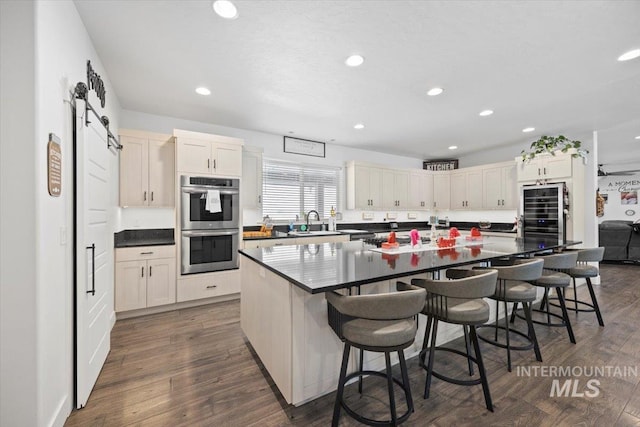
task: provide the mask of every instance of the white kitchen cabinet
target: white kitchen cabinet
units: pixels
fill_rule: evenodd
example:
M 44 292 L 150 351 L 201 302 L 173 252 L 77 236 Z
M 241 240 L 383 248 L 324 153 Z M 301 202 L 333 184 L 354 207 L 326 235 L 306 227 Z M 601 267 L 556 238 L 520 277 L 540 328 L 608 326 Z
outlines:
M 542 154 L 527 162 L 518 161 L 517 172 L 517 180 L 520 182 L 527 181 L 548 180 L 552 180 L 564 178 L 570 178 L 572 175 L 572 159 L 571 154 L 565 153 L 556 153 L 556 155 L 550 155 Z
M 145 206 L 156 207 L 173 207 L 175 198 L 174 178 L 175 174 L 175 145 L 171 136 L 139 131 L 122 129 L 120 133 L 120 141 L 123 147 L 120 157 L 120 206 L 127 207 L 141 207 Z
M 235 138 L 178 130 L 174 130 L 177 146 L 177 172 L 194 173 L 205 175 L 242 176 L 242 140 Z
M 450 195 L 451 189 L 449 172 L 433 172 L 433 208 L 438 209 L 450 209 Z
M 240 292 L 240 269 L 203 274 L 185 275 L 180 277 L 177 282 L 177 302 L 181 302 L 214 297 L 236 294 Z
M 347 209 L 356 209 L 369 210 L 383 207 L 382 192 L 383 176 L 383 168 L 351 162 L 347 167 Z
M 171 246 L 159 246 L 120 248 L 116 249 L 115 264 L 116 275 L 115 286 L 115 311 L 119 312 L 176 303 L 176 269 L 175 246 Z
M 408 188 L 409 176 L 408 171 L 389 169 L 383 169 L 382 174 L 382 208 L 399 209 L 408 209 Z
M 517 199 L 516 165 L 515 162 L 509 162 L 500 166 L 490 167 L 483 169 L 483 181 L 484 185 L 483 196 L 483 208 L 495 210 L 502 209 L 516 209 Z
M 430 210 L 433 205 L 433 176 L 430 172 L 421 170 L 414 170 L 409 173 L 408 192 L 408 205 L 409 209 L 424 210 Z
M 450 176 L 450 208 L 456 210 L 460 210 L 481 209 L 483 202 L 483 174 L 481 169 L 472 169 L 470 170 L 463 170 L 459 172 L 453 172 Z
M 245 146 L 242 153 L 243 159 L 242 192 L 242 204 L 243 208 L 262 210 L 263 163 L 263 154 L 261 149 L 256 149 Z

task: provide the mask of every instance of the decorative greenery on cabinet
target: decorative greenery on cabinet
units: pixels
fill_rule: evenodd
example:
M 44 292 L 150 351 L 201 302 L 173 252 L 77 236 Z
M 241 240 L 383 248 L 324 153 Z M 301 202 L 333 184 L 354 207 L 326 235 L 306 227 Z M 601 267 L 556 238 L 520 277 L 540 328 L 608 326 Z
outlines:
M 580 157 L 586 160 L 589 151 L 585 149 L 581 148 L 582 144 L 581 141 L 575 140 L 571 140 L 562 135 L 556 136 L 549 136 L 543 135 L 538 140 L 531 143 L 529 151 L 523 150 L 521 151 L 522 161 L 529 161 L 535 158 L 537 155 L 547 153 L 555 156 L 555 152 L 559 151 L 566 154 L 571 149 L 575 149 L 575 152 L 570 155 L 575 158 Z

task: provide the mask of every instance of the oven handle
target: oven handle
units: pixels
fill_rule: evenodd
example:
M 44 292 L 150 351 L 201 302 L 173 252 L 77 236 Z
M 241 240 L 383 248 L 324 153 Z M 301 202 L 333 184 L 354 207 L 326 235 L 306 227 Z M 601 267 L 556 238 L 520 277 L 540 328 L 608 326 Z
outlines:
M 182 231 L 182 235 L 185 237 L 198 237 L 213 236 L 236 235 L 240 232 L 236 230 L 232 230 L 230 231 Z
M 182 190 L 183 193 L 200 194 L 205 193 L 210 190 L 219 190 L 220 194 L 229 194 L 233 195 L 235 194 L 239 194 L 239 190 L 235 189 L 219 189 L 221 187 L 183 187 Z

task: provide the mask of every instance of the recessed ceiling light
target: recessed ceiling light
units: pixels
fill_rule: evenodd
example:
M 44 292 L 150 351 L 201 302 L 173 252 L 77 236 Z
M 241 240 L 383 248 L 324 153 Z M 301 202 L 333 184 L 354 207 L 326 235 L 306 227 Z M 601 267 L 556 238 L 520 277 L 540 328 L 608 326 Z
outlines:
M 458 149 L 458 147 L 454 145 L 450 146 L 447 148 L 450 150 L 454 150 Z
M 223 18 L 228 19 L 236 19 L 238 16 L 237 8 L 235 6 L 231 1 L 227 0 L 217 0 L 213 2 L 213 8 L 216 14 Z
M 494 113 L 493 110 L 484 110 L 480 112 L 479 115 L 485 117 L 483 116 L 488 116 L 493 114 Z
M 626 61 L 640 57 L 640 49 L 635 49 L 625 53 L 618 57 L 618 61 Z
M 536 129 L 533 127 L 528 127 L 523 129 L 522 128 L 522 132 L 526 133 L 534 131 Z
M 443 93 L 444 90 L 443 89 L 438 87 L 434 87 L 427 92 L 427 95 L 432 96 L 436 96 Z
M 640 135 L 639 135 L 634 138 L 640 140 Z
M 204 95 L 210 95 L 211 93 L 211 92 L 208 88 L 204 87 L 199 87 L 195 90 L 197 94 Z
M 360 55 L 351 55 L 346 59 L 345 64 L 348 66 L 352 67 L 356 67 L 362 65 L 364 61 L 364 57 Z
M 359 130 L 364 128 L 364 124 L 360 123 L 359 123 L 355 125 L 354 124 L 354 128 Z

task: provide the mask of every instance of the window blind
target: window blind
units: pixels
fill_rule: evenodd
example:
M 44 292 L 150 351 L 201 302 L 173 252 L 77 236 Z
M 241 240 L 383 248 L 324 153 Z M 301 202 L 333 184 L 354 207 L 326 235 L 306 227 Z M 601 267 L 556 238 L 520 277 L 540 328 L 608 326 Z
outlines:
M 317 210 L 322 218 L 329 218 L 332 206 L 336 211 L 340 210 L 338 206 L 341 168 L 290 163 L 275 160 L 265 159 L 263 163 L 263 215 L 267 215 L 273 220 L 295 220 L 297 215 L 299 221 L 303 219 L 305 214 L 311 210 Z

